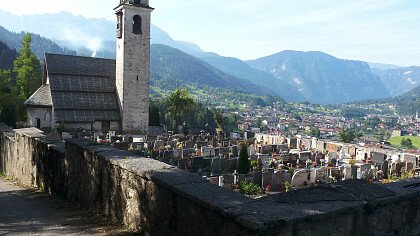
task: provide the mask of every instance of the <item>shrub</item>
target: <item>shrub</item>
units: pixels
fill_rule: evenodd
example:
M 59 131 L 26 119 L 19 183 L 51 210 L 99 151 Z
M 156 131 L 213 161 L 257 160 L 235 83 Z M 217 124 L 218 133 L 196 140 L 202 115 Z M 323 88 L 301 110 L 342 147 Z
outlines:
M 244 181 L 240 183 L 239 188 L 241 194 L 250 195 L 257 195 L 261 193 L 261 190 L 259 186 L 249 181 Z

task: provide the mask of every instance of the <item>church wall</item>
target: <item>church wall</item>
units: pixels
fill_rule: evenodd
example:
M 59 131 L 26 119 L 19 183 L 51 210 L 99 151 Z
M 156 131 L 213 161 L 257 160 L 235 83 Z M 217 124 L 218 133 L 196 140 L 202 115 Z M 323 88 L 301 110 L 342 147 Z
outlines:
M 40 128 L 51 128 L 52 110 L 51 108 L 34 108 L 28 107 L 27 110 L 28 116 L 27 121 L 29 126 L 32 127 L 37 127 L 37 118 L 41 119 L 40 120 Z M 49 116 L 48 114 L 49 112 Z

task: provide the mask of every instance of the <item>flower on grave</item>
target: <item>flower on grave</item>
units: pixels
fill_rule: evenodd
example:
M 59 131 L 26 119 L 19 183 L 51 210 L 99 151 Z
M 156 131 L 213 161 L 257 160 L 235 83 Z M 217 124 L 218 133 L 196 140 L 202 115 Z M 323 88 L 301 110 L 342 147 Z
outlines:
M 271 185 L 269 183 L 266 187 L 266 191 L 269 192 L 271 191 Z

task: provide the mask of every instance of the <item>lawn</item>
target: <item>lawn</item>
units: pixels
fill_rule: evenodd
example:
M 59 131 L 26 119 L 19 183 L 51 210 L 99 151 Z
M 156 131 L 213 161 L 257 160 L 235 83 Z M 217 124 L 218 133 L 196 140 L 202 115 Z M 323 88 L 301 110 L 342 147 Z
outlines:
M 392 145 L 397 147 L 401 147 L 401 142 L 403 138 L 407 139 L 407 138 L 411 139 L 412 143 L 414 147 L 420 149 L 420 137 L 412 136 L 403 136 L 399 137 L 395 137 L 388 140 Z

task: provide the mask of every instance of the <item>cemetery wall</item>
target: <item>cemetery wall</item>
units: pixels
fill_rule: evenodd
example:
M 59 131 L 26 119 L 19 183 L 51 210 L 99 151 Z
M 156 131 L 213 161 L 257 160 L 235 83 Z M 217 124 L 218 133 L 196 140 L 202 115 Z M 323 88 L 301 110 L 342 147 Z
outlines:
M 362 181 L 347 181 L 333 185 L 309 188 L 271 196 L 256 200 L 209 183 L 196 175 L 174 169 L 170 166 L 152 159 L 142 158 L 125 151 L 121 151 L 100 145 L 93 145 L 86 140 L 72 139 L 63 144 L 54 144 L 46 139 L 38 129 L 22 129 L 11 133 L 4 132 L 0 136 L 0 163 L 1 171 L 24 185 L 35 187 L 67 200 L 84 209 L 113 220 L 145 235 L 331 235 L 420 235 L 420 180 L 405 181 L 387 185 L 370 184 Z

